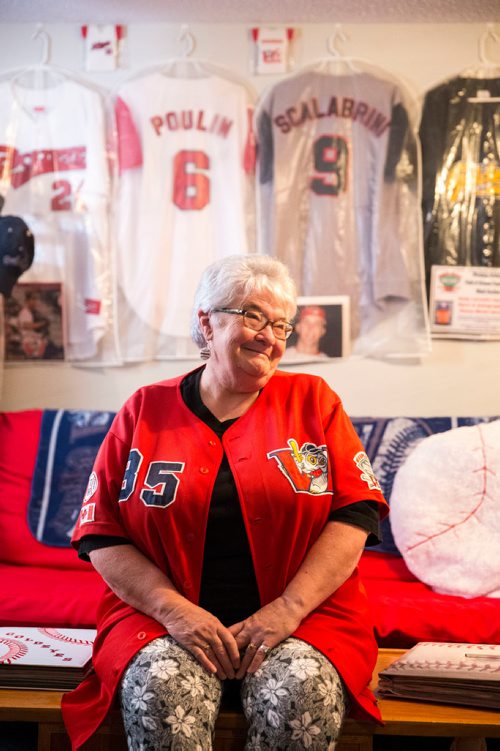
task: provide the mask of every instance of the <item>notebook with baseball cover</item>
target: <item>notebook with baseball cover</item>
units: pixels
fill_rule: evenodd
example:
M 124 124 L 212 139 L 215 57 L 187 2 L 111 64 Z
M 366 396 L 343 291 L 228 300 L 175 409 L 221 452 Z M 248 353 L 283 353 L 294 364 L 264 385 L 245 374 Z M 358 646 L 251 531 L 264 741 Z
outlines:
M 17 627 L 10 626 L 0 628 L 0 687 L 57 690 L 67 690 L 77 686 L 91 667 L 92 646 L 96 631 L 91 629 Z
M 420 642 L 403 655 L 379 674 L 378 695 L 385 698 L 403 698 L 440 703 L 451 703 L 488 708 L 500 709 L 500 645 L 484 644 Z

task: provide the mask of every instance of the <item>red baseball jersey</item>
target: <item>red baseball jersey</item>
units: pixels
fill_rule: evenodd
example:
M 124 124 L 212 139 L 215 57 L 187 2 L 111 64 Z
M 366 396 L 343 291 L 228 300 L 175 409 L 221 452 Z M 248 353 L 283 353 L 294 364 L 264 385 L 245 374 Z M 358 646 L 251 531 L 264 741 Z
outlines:
M 130 540 L 167 574 L 185 598 L 198 602 L 202 570 L 205 532 L 214 482 L 225 450 L 234 476 L 248 537 L 262 605 L 278 597 L 297 571 L 307 553 L 327 523 L 331 511 L 362 500 L 377 501 L 383 516 L 388 509 L 361 443 L 337 395 L 317 376 L 276 372 L 251 408 L 225 432 L 222 441 L 185 405 L 180 390 L 182 376 L 142 388 L 131 397 L 118 414 L 97 456 L 73 539 L 74 545 L 87 534 L 122 536 Z M 101 605 L 94 655 L 95 673 L 64 700 L 64 717 L 75 748 L 85 741 L 104 719 L 126 664 L 141 647 L 167 630 L 157 622 L 127 605 L 108 590 Z M 339 670 L 353 698 L 353 715 L 379 719 L 374 699 L 367 687 L 378 654 L 364 592 L 356 570 L 341 587 L 304 619 L 295 634 L 323 652 Z

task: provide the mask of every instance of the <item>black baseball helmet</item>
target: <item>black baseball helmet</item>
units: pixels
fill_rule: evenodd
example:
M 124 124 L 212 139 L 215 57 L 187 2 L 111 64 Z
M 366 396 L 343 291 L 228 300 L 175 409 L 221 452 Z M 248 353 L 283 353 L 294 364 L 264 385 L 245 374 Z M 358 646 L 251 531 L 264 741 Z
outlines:
M 35 246 L 34 237 L 24 220 L 16 216 L 0 216 L 0 294 L 9 297 L 15 284 L 22 273 L 28 269 L 33 263 Z

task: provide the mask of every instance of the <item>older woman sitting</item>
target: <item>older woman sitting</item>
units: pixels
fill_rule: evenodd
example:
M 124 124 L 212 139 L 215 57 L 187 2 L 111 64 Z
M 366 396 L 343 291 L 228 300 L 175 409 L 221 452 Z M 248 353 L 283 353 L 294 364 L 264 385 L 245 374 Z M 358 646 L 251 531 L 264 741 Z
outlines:
M 186 375 L 139 389 L 121 408 L 97 456 L 73 539 L 81 557 L 88 557 L 106 583 L 94 651 L 94 672 L 62 702 L 65 719 L 75 749 L 94 733 L 118 694 L 130 749 L 211 749 L 214 726 L 224 689 L 239 686 L 248 726 L 247 749 L 333 749 L 348 708 L 355 717 L 380 718 L 368 686 L 377 653 L 366 601 L 356 566 L 368 536 L 377 542 L 379 512 L 387 507 L 363 449 L 338 397 L 320 377 L 278 372 L 296 309 L 295 287 L 284 266 L 268 256 L 230 256 L 210 266 L 203 275 L 195 298 L 192 333 L 207 363 Z

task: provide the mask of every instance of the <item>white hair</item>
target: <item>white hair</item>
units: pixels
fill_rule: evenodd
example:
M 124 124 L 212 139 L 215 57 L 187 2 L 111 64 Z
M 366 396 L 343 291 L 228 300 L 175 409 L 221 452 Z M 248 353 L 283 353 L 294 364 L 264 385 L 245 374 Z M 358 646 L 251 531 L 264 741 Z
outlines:
M 295 284 L 287 268 L 284 264 L 268 255 L 252 254 L 248 255 L 233 255 L 225 257 L 209 265 L 203 272 L 195 294 L 191 320 L 191 338 L 201 349 L 206 343 L 200 325 L 198 315 L 199 310 L 208 313 L 216 307 L 240 307 L 252 294 L 270 293 L 279 305 L 284 307 L 288 320 L 293 320 L 297 308 Z

